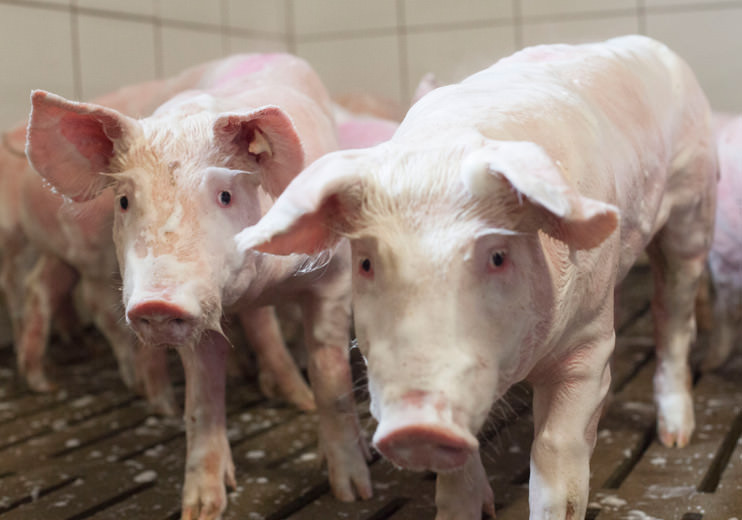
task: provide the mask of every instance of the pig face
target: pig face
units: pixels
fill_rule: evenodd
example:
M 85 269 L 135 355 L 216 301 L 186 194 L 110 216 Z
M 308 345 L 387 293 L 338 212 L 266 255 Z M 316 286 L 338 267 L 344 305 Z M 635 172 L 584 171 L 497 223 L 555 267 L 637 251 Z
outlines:
M 580 196 L 566 184 L 559 170 L 539 147 L 531 143 L 481 141 L 477 144 L 443 149 L 402 150 L 389 143 L 367 152 L 340 152 L 319 160 L 295 180 L 259 224 L 237 236 L 240 245 L 274 253 L 311 252 L 329 246 L 339 235 L 350 238 L 354 264 L 353 303 L 358 345 L 367 362 L 372 415 L 380 422 L 373 441 L 388 459 L 406 468 L 448 471 L 461 467 L 477 447 L 476 435 L 494 402 L 509 386 L 529 374 L 554 328 L 556 303 L 565 288 L 554 280 L 570 280 L 570 255 L 601 243 L 617 225 L 617 213 L 614 207 Z M 530 179 L 521 175 L 523 168 L 534 174 Z
M 92 198 L 110 184 L 115 192 L 114 239 L 123 282 L 123 295 L 127 320 L 144 341 L 153 344 L 180 344 L 197 339 L 205 330 L 219 331 L 223 305 L 232 304 L 250 284 L 255 273 L 255 255 L 243 255 L 234 247 L 233 235 L 246 226 L 255 223 L 270 202 L 270 191 L 281 190 L 283 181 L 274 171 L 299 170 L 304 156 L 289 118 L 277 107 L 267 107 L 246 113 L 215 114 L 207 110 L 208 100 L 197 99 L 187 109 L 172 113 L 165 111 L 143 120 L 133 120 L 113 110 L 93 105 L 73 103 L 39 91 L 33 96 L 33 111 L 29 131 L 29 155 L 35 167 L 66 195 L 78 201 Z

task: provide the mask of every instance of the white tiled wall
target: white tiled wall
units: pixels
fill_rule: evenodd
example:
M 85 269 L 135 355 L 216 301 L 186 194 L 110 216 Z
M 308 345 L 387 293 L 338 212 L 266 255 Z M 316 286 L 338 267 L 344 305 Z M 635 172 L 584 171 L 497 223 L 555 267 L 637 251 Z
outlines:
M 5 128 L 27 115 L 29 93 L 32 88 L 44 88 L 72 98 L 91 98 L 123 84 L 170 75 L 194 63 L 235 52 L 290 51 L 309 59 L 335 95 L 354 90 L 370 91 L 406 105 L 421 75 L 432 70 L 442 82 L 454 81 L 526 45 L 553 42 L 577 42 L 597 40 L 636 31 L 663 40 L 687 59 L 697 73 L 715 108 L 742 113 L 742 0 L 259 0 L 0 0 L 0 78 L 0 128 Z

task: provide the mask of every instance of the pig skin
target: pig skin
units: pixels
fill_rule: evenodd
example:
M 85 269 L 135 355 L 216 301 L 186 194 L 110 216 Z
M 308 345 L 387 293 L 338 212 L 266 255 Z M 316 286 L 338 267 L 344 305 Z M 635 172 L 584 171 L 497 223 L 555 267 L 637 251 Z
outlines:
M 239 246 L 274 254 L 315 253 L 349 237 L 353 256 L 353 309 L 359 347 L 367 362 L 372 414 L 380 421 L 373 441 L 382 454 L 401 467 L 438 471 L 436 519 L 478 519 L 482 508 L 493 514 L 493 499 L 479 457 L 476 436 L 494 402 L 515 382 L 526 379 L 533 384 L 534 443 L 531 449 L 530 519 L 584 519 L 588 499 L 589 461 L 595 443 L 597 424 L 610 382 L 609 360 L 615 344 L 613 290 L 642 251 L 648 250 L 654 278 L 653 308 L 657 365 L 654 379 L 659 438 L 665 445 L 687 445 L 694 427 L 687 352 L 695 333 L 693 300 L 711 241 L 718 170 L 708 103 L 688 66 L 661 43 L 636 35 L 595 44 L 539 46 L 525 49 L 460 82 L 428 92 L 411 108 L 391 141 L 366 150 L 329 153 L 297 176 L 259 223 L 237 236 Z M 461 481 L 473 484 L 470 492 L 462 492 Z

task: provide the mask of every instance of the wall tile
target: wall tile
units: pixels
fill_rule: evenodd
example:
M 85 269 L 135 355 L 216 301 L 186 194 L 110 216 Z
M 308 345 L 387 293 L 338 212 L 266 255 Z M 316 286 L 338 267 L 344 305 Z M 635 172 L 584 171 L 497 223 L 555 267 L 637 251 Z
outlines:
M 513 21 L 513 0 L 507 0 L 404 0 L 405 23 L 410 26 L 437 24 L 450 24 L 470 22 L 479 22 L 493 20 L 502 20 Z
M 702 8 L 706 6 L 710 3 L 709 0 L 644 0 L 645 7 L 648 9 L 652 9 L 658 7 L 662 8 L 669 7 L 674 7 L 691 6 L 695 7 Z
M 565 1 L 543 0 L 520 0 L 521 4 L 521 13 L 523 17 L 536 16 L 566 15 L 580 13 L 597 13 L 620 10 L 631 10 L 636 11 L 638 4 L 637 0 L 601 0 L 597 2 L 594 0 L 575 0 Z
M 372 1 L 364 0 L 295 0 L 292 5 L 294 10 L 293 17 L 297 37 L 313 34 L 344 32 L 350 32 L 362 30 L 395 28 L 397 24 L 396 0 L 376 0 Z
M 547 43 L 581 43 L 599 41 L 620 35 L 637 33 L 639 29 L 637 17 L 630 16 L 583 20 L 571 20 L 555 22 L 533 23 L 527 23 L 523 25 L 522 36 L 523 45 L 526 46 Z
M 93 9 L 118 13 L 141 15 L 150 17 L 155 15 L 155 0 L 128 0 L 124 1 L 118 0 L 76 0 L 76 5 L 83 9 Z
M 82 89 L 83 98 L 88 99 L 111 91 L 123 85 L 130 84 L 154 78 L 156 74 L 155 63 L 155 40 L 153 24 L 134 21 L 81 14 L 78 19 Z
M 515 41 L 514 30 L 512 26 L 490 28 L 412 33 L 407 35 L 408 63 L 408 83 L 411 97 L 420 80 L 426 73 L 433 72 L 439 81 L 444 84 L 461 80 L 465 77 L 492 64 L 500 58 L 515 52 Z
M 61 6 L 70 6 L 72 2 L 72 0 L 44 0 L 44 3 L 51 4 L 53 4 Z
M 202 24 L 218 25 L 222 25 L 222 0 L 190 0 L 186 1 L 182 0 L 158 0 L 159 4 L 159 14 L 163 19 Z
M 286 41 L 278 38 L 274 39 L 251 37 L 246 37 L 233 35 L 229 37 L 229 53 L 252 53 L 275 52 L 288 52 Z
M 286 0 L 227 0 L 228 19 L 227 26 L 263 33 L 286 35 L 288 31 L 287 24 L 287 9 Z
M 332 94 L 339 95 L 354 92 L 366 92 L 386 97 L 394 101 L 401 101 L 399 53 L 397 35 L 375 37 L 297 43 L 297 54 L 309 61 L 318 73 Z
M 647 35 L 664 42 L 688 62 L 698 77 L 701 84 L 715 109 L 742 112 L 742 93 L 739 88 L 742 81 L 742 39 L 739 34 L 742 23 L 742 8 L 731 9 L 654 14 L 648 12 L 646 20 Z
M 51 91 L 67 97 L 73 97 L 75 92 L 71 38 L 71 14 L 65 10 L 47 10 L 10 5 L 0 4 L 0 33 L 6 43 L 0 51 L 0 70 L 4 71 L 0 85 L 0 128 L 4 129 L 27 117 L 30 107 L 29 96 L 31 90 L 39 88 Z
M 206 32 L 189 29 L 173 27 L 162 27 L 163 73 L 165 77 L 173 75 L 190 66 L 217 58 L 226 54 L 226 43 L 221 34 L 214 32 Z

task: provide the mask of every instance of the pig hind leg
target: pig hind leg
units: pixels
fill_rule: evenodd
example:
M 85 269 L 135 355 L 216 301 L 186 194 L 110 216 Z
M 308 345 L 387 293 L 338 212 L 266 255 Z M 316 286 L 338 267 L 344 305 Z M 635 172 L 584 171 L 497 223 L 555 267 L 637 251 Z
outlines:
M 703 362 L 702 370 L 713 370 L 721 367 L 730 356 L 733 349 L 733 343 L 737 336 L 737 328 L 742 318 L 742 290 L 718 286 L 716 290 L 716 298 L 714 302 L 714 327 L 708 350 Z
M 648 249 L 653 276 L 654 290 L 652 306 L 657 363 L 654 378 L 655 399 L 658 412 L 658 434 L 661 442 L 667 446 L 684 446 L 688 444 L 695 425 L 691 391 L 691 375 L 689 361 L 689 349 L 696 336 L 695 308 L 695 297 L 704 271 L 712 230 L 714 205 L 713 190 L 709 188 L 707 196 L 695 196 L 691 204 L 674 207 L 667 222 L 654 238 Z
M 24 293 L 23 281 L 26 275 L 26 265 L 33 263 L 36 256 L 31 256 L 33 248 L 28 245 L 21 234 L 9 237 L 5 237 L 0 245 L 0 289 L 4 295 L 7 308 L 10 315 L 14 344 L 19 344 L 22 327 Z
M 239 317 L 248 341 L 255 351 L 259 367 L 259 382 L 261 390 L 266 396 L 272 398 L 281 395 L 300 409 L 308 411 L 315 409 L 314 397 L 287 348 L 282 336 L 273 306 L 242 310 Z
M 23 318 L 19 340 L 17 344 L 17 360 L 19 371 L 33 390 L 42 392 L 52 390 L 53 386 L 47 377 L 44 367 L 44 358 L 47 344 L 49 340 L 51 320 L 60 306 L 69 296 L 78 279 L 76 271 L 60 260 L 50 255 L 42 255 L 38 260 L 24 282 L 24 305 Z
M 332 298 L 306 297 L 302 303 L 305 336 L 309 355 L 308 366 L 309 376 L 316 401 L 319 419 L 319 433 L 320 449 L 327 461 L 330 485 L 336 498 L 345 501 L 354 501 L 356 494 L 364 499 L 372 497 L 370 476 L 365 459 L 370 458 L 370 452 L 361 431 L 359 420 L 355 410 L 349 354 L 350 316 L 349 302 L 339 301 Z

